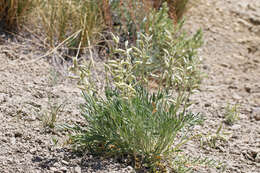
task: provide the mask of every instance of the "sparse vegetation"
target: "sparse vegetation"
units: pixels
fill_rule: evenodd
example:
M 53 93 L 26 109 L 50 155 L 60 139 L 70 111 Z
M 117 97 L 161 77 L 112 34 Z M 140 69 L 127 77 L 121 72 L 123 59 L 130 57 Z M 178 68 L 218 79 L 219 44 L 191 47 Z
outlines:
M 46 110 L 46 112 L 42 115 L 41 119 L 43 123 L 44 128 L 45 127 L 48 127 L 53 129 L 55 126 L 55 122 L 56 124 L 57 117 L 62 108 L 63 108 L 64 104 L 51 103 L 50 98 L 49 99 L 48 110 Z
M 42 120 L 43 124 L 44 127 L 48 127 L 52 129 L 55 127 L 55 124 L 57 120 L 58 115 L 65 105 L 65 103 L 59 104 L 56 99 L 52 97 L 52 94 L 49 90 L 47 94 L 48 96 L 48 106 L 45 111 L 41 116 L 40 119 Z M 59 79 L 59 75 L 57 71 L 55 69 L 51 69 L 50 71 L 50 75 L 48 81 L 48 82 L 49 87 L 53 87 L 58 84 L 57 83 Z
M 239 106 L 236 104 L 232 106 L 229 104 L 228 104 L 225 110 L 225 118 L 224 122 L 229 125 L 233 125 L 238 119 L 239 121 Z
M 218 147 L 220 141 L 221 142 L 227 142 L 228 138 L 228 135 L 229 137 L 230 133 L 226 132 L 223 131 L 223 123 L 221 123 L 216 131 L 217 132 L 209 133 L 206 135 L 201 135 L 201 140 L 200 138 L 201 144 L 201 146 L 206 145 L 207 145 L 212 148 L 214 148 Z

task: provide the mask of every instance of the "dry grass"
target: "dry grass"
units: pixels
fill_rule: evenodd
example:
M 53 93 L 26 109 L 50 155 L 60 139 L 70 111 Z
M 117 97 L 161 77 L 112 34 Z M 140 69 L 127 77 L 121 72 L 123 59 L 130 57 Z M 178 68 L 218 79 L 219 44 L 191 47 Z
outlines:
M 0 24 L 3 29 L 10 30 L 17 29 L 21 23 L 25 19 L 32 8 L 34 4 L 32 3 L 35 1 L 31 0 L 3 0 L 1 1 L 0 2 Z
M 104 26 L 104 22 L 101 7 L 100 9 L 101 4 L 94 1 L 61 0 L 59 1 L 48 0 L 44 1 L 39 1 L 41 2 L 37 10 L 45 32 L 47 40 L 51 47 L 53 47 L 57 45 L 73 34 L 78 32 L 78 34 L 68 41 L 67 45 L 72 48 L 81 48 L 90 44 L 88 43 L 94 44 L 98 39 L 99 33 L 103 30 Z
M 104 43 L 103 33 L 107 31 L 111 31 L 123 37 L 122 38 L 134 43 L 138 36 L 137 35 L 138 32 L 144 33 L 148 31 L 148 27 L 147 19 L 153 9 L 159 10 L 163 2 L 167 2 L 169 9 L 169 17 L 172 18 L 175 24 L 179 20 L 185 11 L 186 5 L 189 0 L 136 0 L 86 0 L 61 0 L 57 1 L 49 0 L 2 0 L 0 3 L 0 28 L 7 30 L 17 29 L 28 16 L 30 11 L 31 16 L 30 20 L 31 24 L 31 28 L 35 28 L 39 31 L 38 34 L 44 35 L 45 40 L 42 42 L 49 48 L 54 48 L 61 44 L 66 44 L 65 47 L 72 51 L 73 55 L 79 50 L 79 54 L 85 48 L 87 48 L 99 45 L 100 41 Z

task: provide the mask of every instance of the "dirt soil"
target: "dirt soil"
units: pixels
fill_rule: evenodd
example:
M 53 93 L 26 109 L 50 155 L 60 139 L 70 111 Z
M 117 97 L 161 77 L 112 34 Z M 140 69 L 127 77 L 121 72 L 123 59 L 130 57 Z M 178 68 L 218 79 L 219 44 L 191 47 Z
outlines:
M 225 172 L 238 173 L 260 173 L 260 0 L 201 0 L 187 12 L 187 17 L 185 28 L 193 34 L 197 29 L 202 28 L 205 42 L 200 52 L 203 61 L 202 70 L 207 76 L 203 81 L 199 90 L 191 99 L 195 103 L 191 109 L 195 112 L 199 112 L 207 118 L 206 123 L 202 127 L 198 127 L 198 131 L 205 134 L 210 132 L 214 135 L 220 125 L 225 119 L 225 108 L 229 104 L 239 104 L 239 119 L 232 125 L 224 124 L 219 134 L 229 131 L 226 141 L 217 140 L 216 148 L 202 143 L 195 140 L 185 145 L 185 151 L 194 156 L 201 156 L 211 158 L 221 162 L 226 167 Z M 96 158 L 90 155 L 79 156 L 72 153 L 69 147 L 63 143 L 67 140 L 66 132 L 59 130 L 58 126 L 53 130 L 44 126 L 44 118 L 50 116 L 51 107 L 55 109 L 55 105 L 63 105 L 58 114 L 55 125 L 75 122 L 82 123 L 78 106 L 83 101 L 80 90 L 75 87 L 75 83 L 66 78 L 67 72 L 60 73 L 65 65 L 53 66 L 55 58 L 40 57 L 45 53 L 35 43 L 23 38 L 17 37 L 10 40 L 6 34 L 1 34 L 0 41 L 0 115 L 1 122 L 0 129 L 0 173 L 24 172 L 22 173 L 48 172 L 133 172 L 133 168 L 115 161 L 102 158 Z M 219 172 L 221 170 L 199 167 L 194 172 Z

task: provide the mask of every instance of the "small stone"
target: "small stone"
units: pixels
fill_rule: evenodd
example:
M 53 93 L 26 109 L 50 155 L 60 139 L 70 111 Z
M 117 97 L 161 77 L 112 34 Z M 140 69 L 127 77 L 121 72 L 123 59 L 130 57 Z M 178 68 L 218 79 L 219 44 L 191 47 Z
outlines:
M 229 87 L 228 85 L 228 89 L 239 89 L 237 88 L 239 87 L 230 85 Z
M 244 119 L 248 119 L 248 116 L 245 114 L 241 113 L 239 116 L 239 119 L 242 119 L 240 120 Z
M 208 65 L 203 65 L 203 69 L 205 70 L 209 69 Z
M 29 116 L 22 118 L 26 121 L 35 121 L 37 118 L 34 116 Z
M 235 93 L 232 95 L 233 99 L 237 100 L 241 100 L 242 98 L 242 97 Z
M 65 167 L 61 167 L 60 170 L 64 172 L 66 172 L 68 169 Z
M 16 143 L 16 141 L 15 137 L 13 137 L 10 139 L 10 143 L 13 145 L 17 144 Z
M 251 93 L 251 88 L 247 86 L 244 87 L 246 92 Z
M 7 138 L 1 138 L 1 141 L 5 143 L 9 142 L 8 141 Z
M 57 162 L 52 165 L 55 167 L 60 167 L 60 164 Z
M 38 148 L 32 148 L 32 150 L 31 148 L 29 152 L 32 154 L 36 153 L 37 149 Z
M 7 164 L 9 164 L 13 163 L 14 159 L 13 161 L 13 158 L 7 158 Z
M 133 168 L 134 167 L 128 166 L 127 166 L 125 170 L 128 172 L 132 172 L 131 173 L 135 172 Z
M 81 173 L 81 167 L 77 166 L 76 168 L 75 166 L 74 172 L 77 173 Z
M 69 165 L 69 163 L 67 161 L 63 160 L 60 162 L 65 165 Z
M 18 137 L 22 137 L 22 133 L 20 132 L 15 132 L 14 136 L 17 138 Z
M 54 172 L 57 172 L 57 168 L 53 167 L 50 167 L 50 170 Z
M 260 121 L 260 108 L 253 108 L 253 116 L 256 121 Z
M 255 158 L 255 162 L 258 163 L 260 163 L 260 152 L 258 152 Z
M 227 68 L 228 66 L 229 65 L 223 63 L 219 65 L 222 65 L 220 66 Z
M 209 103 L 205 103 L 204 107 L 205 106 L 206 107 L 210 107 L 212 105 Z
M 255 115 L 254 117 L 256 121 L 260 121 L 260 115 L 258 114 L 259 115 Z
M 236 124 L 231 127 L 233 131 L 234 130 L 238 130 L 242 127 L 240 125 Z

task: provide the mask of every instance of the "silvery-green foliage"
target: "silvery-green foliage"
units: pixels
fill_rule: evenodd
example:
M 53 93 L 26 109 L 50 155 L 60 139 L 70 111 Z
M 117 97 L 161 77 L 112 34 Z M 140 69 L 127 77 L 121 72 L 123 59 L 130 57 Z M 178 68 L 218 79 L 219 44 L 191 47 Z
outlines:
M 200 72 L 197 65 L 200 63 L 197 53 L 198 48 L 202 45 L 202 33 L 200 30 L 192 36 L 190 38 L 182 29 L 183 22 L 176 26 L 174 26 L 172 20 L 168 18 L 167 10 L 167 6 L 164 4 L 163 8 L 157 13 L 153 13 L 148 17 L 146 21 L 149 25 L 147 33 L 143 27 L 143 31 L 138 33 L 138 38 L 135 46 L 129 46 L 127 41 L 124 46 L 120 46 L 120 37 L 113 35 L 114 45 L 111 49 L 111 58 L 106 65 L 113 77 L 114 82 L 120 82 L 121 86 L 124 86 L 122 91 L 126 91 L 126 88 L 133 88 L 137 83 L 141 83 L 148 88 L 150 82 L 155 80 L 158 85 L 158 89 L 163 89 L 182 92 L 182 94 L 190 94 L 190 92 L 197 88 L 200 81 Z

